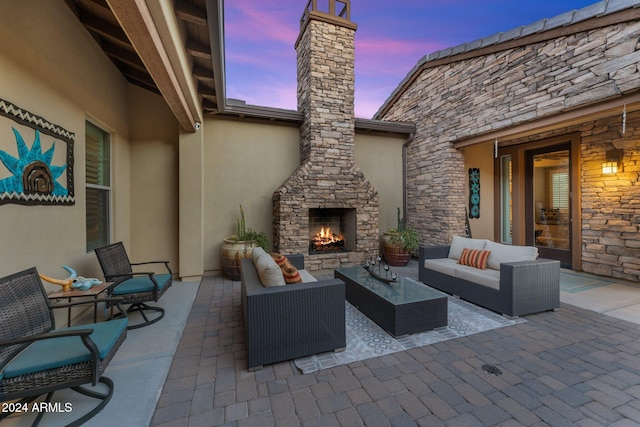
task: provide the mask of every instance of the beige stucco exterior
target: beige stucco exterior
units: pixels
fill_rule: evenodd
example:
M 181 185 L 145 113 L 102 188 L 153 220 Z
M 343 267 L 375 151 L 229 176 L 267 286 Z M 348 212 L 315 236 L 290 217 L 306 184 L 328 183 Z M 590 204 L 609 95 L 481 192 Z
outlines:
M 466 175 L 465 186 L 465 199 L 469 201 L 469 187 L 468 172 L 469 168 L 478 168 L 480 171 L 480 217 L 469 219 L 470 226 L 473 238 L 479 238 L 483 239 L 494 240 L 494 160 L 493 156 L 494 148 L 493 144 L 488 142 L 471 146 L 464 149 L 465 166 Z
M 9 274 L 35 265 L 42 273 L 58 278 L 65 272 L 59 267 L 63 264 L 73 265 L 84 276 L 96 276 L 99 270 L 93 254 L 87 254 L 85 238 L 84 151 L 83 147 L 85 120 L 92 120 L 113 134 L 113 166 L 119 172 L 113 176 L 114 194 L 113 212 L 114 228 L 113 238 L 129 242 L 130 180 L 130 158 L 128 100 L 128 84 L 65 6 L 61 2 L 42 1 L 0 2 L 0 38 L 4 40 L 0 61 L 0 96 L 16 105 L 59 125 L 75 134 L 75 206 L 27 206 L 11 204 L 0 205 L 0 224 L 2 231 L 0 274 Z M 4 133 L 0 139 L 0 149 L 15 154 L 16 147 L 13 135 Z M 24 141 L 30 146 L 33 142 L 33 132 Z M 47 146 L 45 137 L 42 145 Z
M 240 204 L 244 208 L 248 225 L 272 235 L 272 193 L 298 167 L 300 132 L 297 123 L 227 119 L 214 116 L 206 117 L 199 132 L 182 132 L 173 114 L 162 97 L 128 83 L 63 3 L 36 0 L 27 2 L 0 2 L 0 37 L 7 40 L 0 55 L 0 97 L 74 133 L 75 204 L 71 206 L 29 206 L 13 204 L 0 204 L 0 226 L 3 230 L 0 248 L 0 277 L 35 265 L 41 273 L 60 278 L 67 276 L 61 265 L 69 265 L 86 277 L 102 277 L 94 254 L 86 252 L 85 213 L 85 120 L 91 121 L 112 134 L 112 241 L 124 241 L 132 261 L 168 259 L 179 277 L 195 278 L 221 269 L 219 248 L 223 239 L 234 232 Z M 356 163 L 380 193 L 380 231 L 396 226 L 396 207 L 403 207 L 402 180 L 402 146 L 406 138 L 396 134 L 357 133 L 355 141 Z M 4 132 L 0 140 L 0 149 L 16 156 L 14 134 Z M 25 132 L 25 142 L 32 144 L 33 136 Z M 10 131 L 11 123 L 7 120 L 3 124 Z M 53 285 L 46 285 L 50 291 L 58 288 Z

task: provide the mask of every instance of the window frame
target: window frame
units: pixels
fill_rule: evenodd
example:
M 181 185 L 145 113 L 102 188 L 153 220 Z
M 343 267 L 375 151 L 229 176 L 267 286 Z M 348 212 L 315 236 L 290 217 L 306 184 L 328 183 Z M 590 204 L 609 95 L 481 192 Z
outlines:
M 90 119 L 85 119 L 85 160 L 84 164 L 85 168 L 85 243 L 87 253 L 91 253 L 95 248 L 112 242 L 112 233 L 113 213 L 112 208 L 113 180 L 112 182 L 113 175 L 112 148 L 113 134 L 103 126 Z M 108 163 L 106 172 L 108 179 L 108 185 L 95 184 L 87 182 L 87 168 L 88 164 L 87 147 L 87 128 L 90 124 L 102 132 L 104 136 L 108 136 Z M 106 242 L 97 242 L 90 246 L 89 231 L 86 222 L 88 216 L 87 189 L 93 189 L 106 193 L 106 220 L 105 222 L 106 230 L 105 234 Z

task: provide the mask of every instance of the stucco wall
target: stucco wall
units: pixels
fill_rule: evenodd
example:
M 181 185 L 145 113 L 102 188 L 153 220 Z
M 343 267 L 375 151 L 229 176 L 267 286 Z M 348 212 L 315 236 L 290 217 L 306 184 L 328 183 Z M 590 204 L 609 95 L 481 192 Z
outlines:
M 453 142 L 492 131 L 505 129 L 537 119 L 553 116 L 562 112 L 634 92 L 640 87 L 640 72 L 638 68 L 638 37 L 640 33 L 640 22 L 629 22 L 564 36 L 550 40 L 424 69 L 385 114 L 383 119 L 416 122 L 417 131 L 408 150 L 408 177 L 409 223 L 419 229 L 423 243 L 442 244 L 450 241 L 452 235 L 463 234 L 464 219 L 466 170 L 464 153 L 453 148 Z
M 206 118 L 204 126 L 204 213 L 204 265 L 206 271 L 221 270 L 220 246 L 224 238 L 235 233 L 240 203 L 244 209 L 247 225 L 259 231 L 265 231 L 272 244 L 272 194 L 294 171 L 300 163 L 300 132 L 298 127 L 285 125 L 257 123 L 216 118 Z M 356 163 L 379 193 L 381 212 L 380 231 L 396 226 L 396 207 L 402 207 L 402 146 L 404 138 L 396 136 L 381 136 L 366 134 L 355 134 L 355 151 Z
M 179 126 L 171 111 L 160 96 L 132 85 L 129 90 L 129 108 L 131 151 L 131 210 L 130 219 L 132 260 L 168 260 L 174 271 L 178 273 L 178 174 L 179 163 L 178 152 Z
M 75 267 L 79 274 L 91 277 L 101 275 L 94 253 L 86 254 L 85 227 L 85 157 L 84 144 L 86 119 L 90 119 L 112 133 L 112 166 L 119 171 L 113 178 L 113 239 L 129 241 L 129 215 L 130 209 L 127 83 L 68 9 L 63 2 L 41 0 L 0 2 L 0 37 L 3 46 L 0 52 L 0 97 L 75 133 L 74 166 L 76 203 L 72 206 L 27 206 L 12 204 L 0 205 L 0 224 L 2 228 L 0 250 L 0 275 L 4 276 L 35 265 L 40 272 L 55 277 L 67 277 L 60 265 L 65 264 Z M 16 156 L 15 140 L 12 134 L 4 134 L 0 139 L 0 149 Z M 32 135 L 24 140 L 30 147 L 34 139 Z M 44 137 L 43 147 L 51 146 Z M 59 289 L 51 284 L 50 289 Z
M 479 218 L 470 218 L 469 222 L 473 238 L 479 238 L 493 240 L 494 236 L 494 160 L 493 156 L 494 146 L 490 142 L 467 147 L 464 149 L 465 161 L 465 196 L 467 211 L 469 211 L 468 203 L 469 197 L 469 181 L 468 172 L 469 168 L 478 168 L 480 171 L 480 214 Z

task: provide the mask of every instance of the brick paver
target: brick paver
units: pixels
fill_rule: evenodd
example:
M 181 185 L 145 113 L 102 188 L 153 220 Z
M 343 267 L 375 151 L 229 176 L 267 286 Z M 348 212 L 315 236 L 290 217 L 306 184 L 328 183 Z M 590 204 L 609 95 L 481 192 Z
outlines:
M 588 426 L 597 425 L 633 426 L 640 420 L 640 326 L 564 304 L 559 311 L 525 316 L 525 323 L 304 375 L 300 373 L 292 362 L 282 362 L 255 372 L 247 372 L 239 283 L 216 276 L 204 278 L 199 290 L 150 426 L 270 426 L 290 426 L 493 425 L 505 426 L 568 425 Z M 493 364 L 503 372 L 497 376 L 481 371 L 484 364 Z

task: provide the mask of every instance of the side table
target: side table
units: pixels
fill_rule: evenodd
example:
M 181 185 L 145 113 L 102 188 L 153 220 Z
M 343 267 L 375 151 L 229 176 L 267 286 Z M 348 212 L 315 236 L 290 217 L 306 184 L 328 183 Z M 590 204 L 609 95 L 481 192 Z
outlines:
M 62 299 L 67 299 L 70 304 L 74 298 L 91 297 L 97 299 L 99 295 L 110 287 L 114 283 L 110 282 L 106 282 L 99 285 L 93 286 L 86 290 L 81 290 L 73 289 L 67 292 L 60 290 L 48 295 L 49 300 L 54 300 L 58 301 Z M 71 307 L 68 307 L 67 325 L 71 326 Z M 97 301 L 94 304 L 94 323 L 97 323 Z

